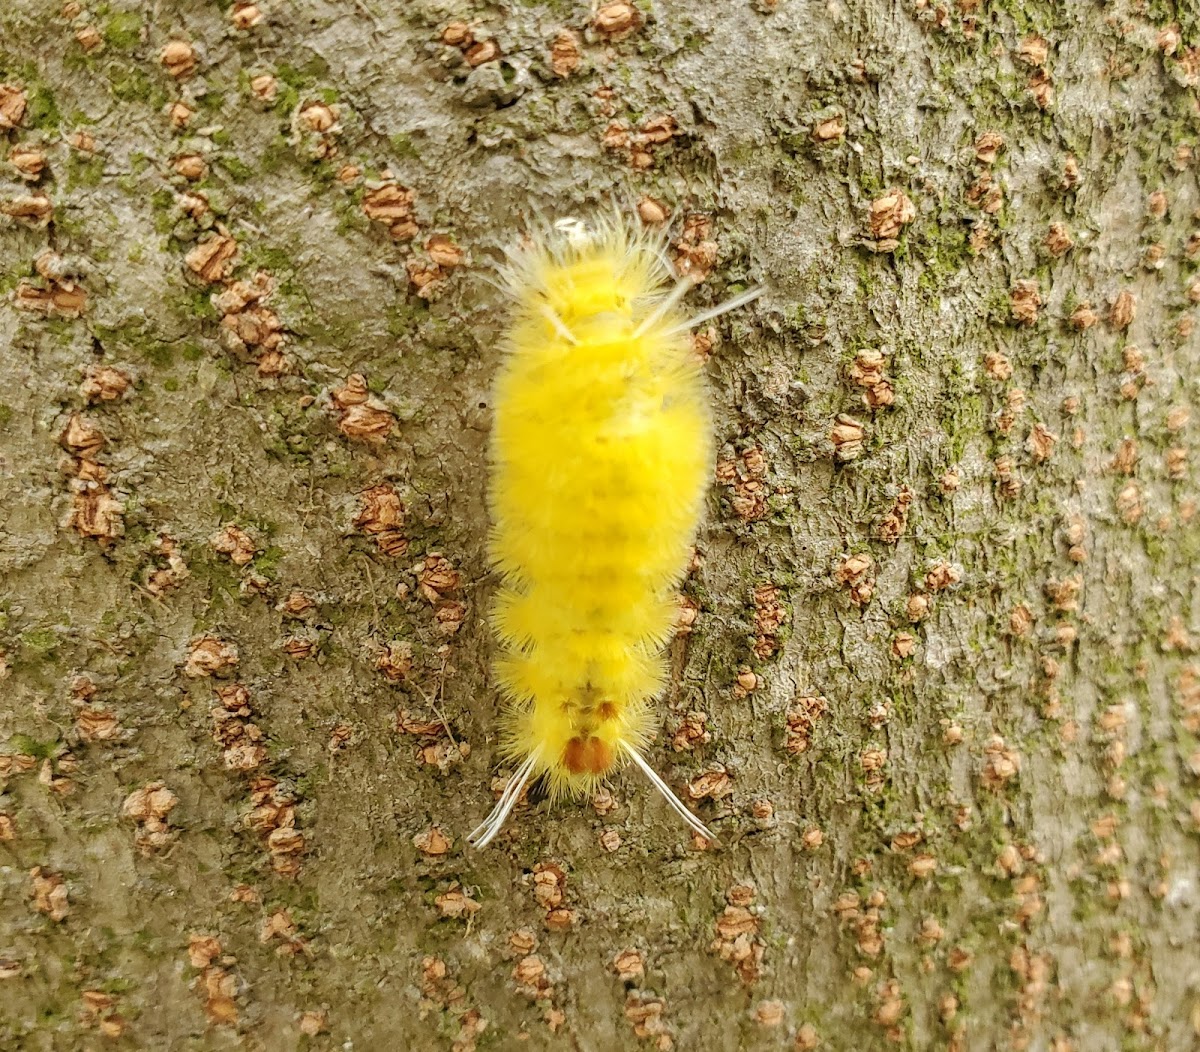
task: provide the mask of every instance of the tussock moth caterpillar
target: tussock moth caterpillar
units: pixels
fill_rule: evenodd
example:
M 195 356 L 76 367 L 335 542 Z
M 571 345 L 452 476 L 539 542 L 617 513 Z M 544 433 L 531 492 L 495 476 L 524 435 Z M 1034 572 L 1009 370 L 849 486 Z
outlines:
M 544 776 L 553 795 L 584 795 L 627 760 L 637 766 L 692 829 L 713 838 L 641 756 L 654 714 L 652 704 L 666 683 L 663 649 L 673 633 L 675 588 L 684 574 L 711 472 L 712 447 L 709 405 L 703 378 L 688 338 L 690 328 L 756 299 L 756 288 L 687 320 L 678 307 L 693 282 L 685 276 L 673 286 L 661 239 L 631 229 L 618 217 L 589 227 L 577 220 L 563 220 L 510 257 L 503 283 L 512 305 L 505 363 L 495 383 L 491 461 L 492 561 L 506 578 L 495 603 L 494 623 L 503 651 L 494 668 L 508 702 L 502 748 L 519 766 L 491 814 L 467 838 L 476 847 L 486 846 L 501 829 L 527 783 Z

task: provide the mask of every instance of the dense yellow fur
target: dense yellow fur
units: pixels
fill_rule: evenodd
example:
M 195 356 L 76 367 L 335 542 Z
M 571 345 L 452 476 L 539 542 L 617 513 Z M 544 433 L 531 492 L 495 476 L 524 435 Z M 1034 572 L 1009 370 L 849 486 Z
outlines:
M 506 361 L 495 385 L 490 498 L 494 527 L 491 556 L 506 578 L 495 607 L 495 625 L 505 653 L 497 662 L 498 678 L 510 701 L 505 748 L 514 759 L 534 758 L 528 777 L 546 776 L 554 793 L 587 791 L 649 736 L 653 700 L 665 684 L 662 650 L 672 631 L 675 589 L 685 571 L 711 465 L 710 419 L 705 389 L 681 316 L 672 308 L 637 332 L 668 294 L 670 275 L 655 245 L 614 224 L 585 234 L 579 227 L 562 230 L 515 260 L 508 279 L 513 305 Z M 588 747 L 586 770 L 572 770 L 569 749 L 581 750 Z

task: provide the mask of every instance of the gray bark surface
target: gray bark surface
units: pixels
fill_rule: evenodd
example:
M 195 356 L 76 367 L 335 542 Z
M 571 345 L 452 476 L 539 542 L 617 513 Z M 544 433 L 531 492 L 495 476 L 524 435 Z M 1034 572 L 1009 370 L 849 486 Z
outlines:
M 946 0 L 660 0 L 620 3 L 261 0 L 257 23 L 244 3 L 14 0 L 0 14 L 0 513 L 0 1047 L 20 1049 L 723 1049 L 1186 1050 L 1200 1034 L 1200 686 L 1195 435 L 1200 23 L 1191 4 Z M 689 299 L 697 311 L 756 281 L 764 299 L 713 326 L 708 365 L 720 458 L 684 606 L 695 619 L 671 646 L 673 677 L 649 759 L 722 838 L 706 850 L 632 772 L 594 806 L 528 801 L 492 849 L 472 853 L 463 838 L 495 801 L 498 696 L 490 677 L 485 451 L 504 300 L 490 283 L 504 250 L 539 218 L 597 212 L 667 209 L 674 254 L 713 272 Z

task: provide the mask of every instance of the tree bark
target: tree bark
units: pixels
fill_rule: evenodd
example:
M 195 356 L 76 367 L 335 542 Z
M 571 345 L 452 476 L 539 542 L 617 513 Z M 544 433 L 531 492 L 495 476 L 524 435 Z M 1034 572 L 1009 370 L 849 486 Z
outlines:
M 0 1043 L 6 1048 L 703 1049 L 1183 1050 L 1199 1041 L 1200 624 L 1194 465 L 1200 193 L 1196 177 L 1200 25 L 1188 4 L 916 0 L 657 0 L 453 5 L 442 1 L 13 3 L 0 12 L 0 343 L 0 776 Z M 650 760 L 721 837 L 696 841 L 632 772 L 584 807 L 529 796 L 494 847 L 477 854 L 463 841 L 502 787 L 488 610 L 486 439 L 504 300 L 490 283 L 503 252 L 539 220 L 613 208 L 667 225 L 674 262 L 706 279 L 689 299 L 696 312 L 757 281 L 766 296 L 697 337 L 708 366 L 720 454 Z

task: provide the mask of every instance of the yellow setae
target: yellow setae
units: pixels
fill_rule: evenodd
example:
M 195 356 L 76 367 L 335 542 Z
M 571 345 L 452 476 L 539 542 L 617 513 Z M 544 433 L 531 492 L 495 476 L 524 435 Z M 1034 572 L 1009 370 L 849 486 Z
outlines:
M 503 748 L 520 766 L 491 816 L 471 835 L 478 847 L 493 839 L 530 779 L 545 777 L 553 794 L 584 795 L 626 759 L 634 761 L 694 828 L 712 837 L 639 756 L 653 721 L 653 701 L 666 683 L 662 650 L 673 632 L 676 587 L 685 572 L 711 471 L 712 445 L 708 397 L 688 333 L 691 326 L 757 297 L 757 289 L 689 321 L 677 309 L 690 281 L 669 287 L 670 274 L 657 241 L 612 221 L 592 228 L 567 220 L 513 258 L 506 278 L 512 305 L 505 363 L 495 385 L 491 463 L 492 559 L 505 578 L 493 616 L 503 651 L 495 670 L 509 701 Z

